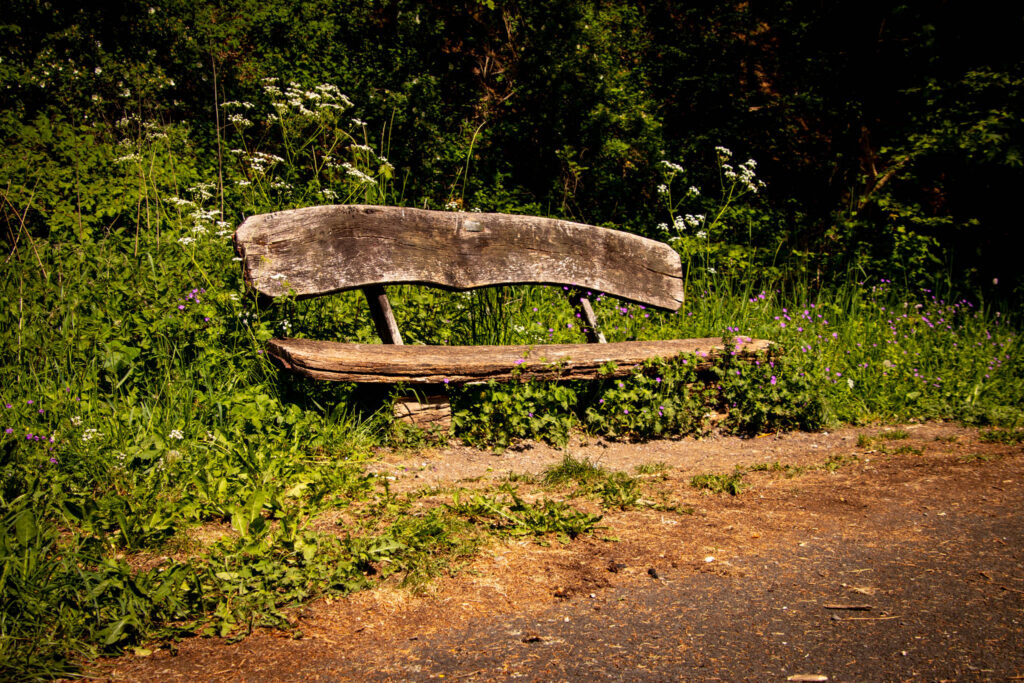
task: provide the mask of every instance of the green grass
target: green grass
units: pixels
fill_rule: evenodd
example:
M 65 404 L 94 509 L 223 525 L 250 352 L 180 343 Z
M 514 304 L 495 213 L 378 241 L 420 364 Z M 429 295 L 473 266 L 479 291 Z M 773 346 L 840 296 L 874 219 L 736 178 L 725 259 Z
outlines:
M 1024 430 L 989 429 L 980 431 L 978 435 L 979 439 L 983 442 L 990 443 L 1013 444 L 1018 444 L 1024 441 Z
M 657 462 L 653 463 L 646 463 L 638 465 L 633 469 L 638 475 L 645 476 L 662 476 L 672 469 L 672 466 L 663 462 Z
M 743 479 L 743 473 L 738 471 L 733 473 L 721 474 L 708 473 L 693 476 L 690 481 L 690 486 L 696 489 L 710 493 L 718 494 L 725 493 L 735 496 L 742 492 L 747 486 Z
M 578 459 L 567 453 L 559 463 L 545 470 L 542 477 L 544 484 L 551 486 L 559 486 L 571 483 L 586 487 L 604 480 L 607 476 L 607 472 L 601 467 L 586 458 Z

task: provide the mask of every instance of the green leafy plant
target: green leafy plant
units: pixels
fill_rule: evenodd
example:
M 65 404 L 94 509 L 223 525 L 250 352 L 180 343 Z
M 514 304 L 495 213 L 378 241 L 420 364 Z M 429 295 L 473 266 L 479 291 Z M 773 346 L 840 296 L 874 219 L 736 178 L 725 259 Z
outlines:
M 720 474 L 708 473 L 693 476 L 690 481 L 690 486 L 699 490 L 717 494 L 726 493 L 734 496 L 739 494 L 747 487 L 743 480 L 743 472 L 736 471 L 728 474 Z

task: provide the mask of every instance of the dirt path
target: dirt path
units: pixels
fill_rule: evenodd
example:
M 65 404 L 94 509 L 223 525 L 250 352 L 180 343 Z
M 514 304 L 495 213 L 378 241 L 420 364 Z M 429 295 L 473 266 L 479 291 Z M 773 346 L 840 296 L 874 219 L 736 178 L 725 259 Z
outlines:
M 263 631 L 236 645 L 196 638 L 145 658 L 128 657 L 104 664 L 99 677 L 114 680 L 542 680 L 786 680 L 794 676 L 827 676 L 830 681 L 891 680 L 1024 680 L 1024 447 L 979 442 L 977 431 L 933 423 L 904 427 L 909 438 L 888 440 L 880 429 L 847 429 L 831 434 L 792 434 L 745 441 L 727 438 L 630 444 L 575 444 L 573 455 L 600 461 L 605 468 L 633 471 L 637 464 L 662 462 L 672 466 L 657 483 L 658 491 L 693 510 L 690 515 L 645 509 L 607 512 L 600 532 L 565 545 L 541 546 L 529 541 L 493 545 L 461 573 L 435 581 L 426 597 L 387 587 L 308 607 L 299 612 L 302 639 Z M 388 454 L 381 465 L 401 490 L 442 484 L 479 485 L 512 472 L 539 472 L 562 458 L 561 450 L 532 447 L 498 456 L 460 448 L 411 455 Z M 687 484 L 692 475 L 773 462 L 791 466 L 746 474 L 749 488 L 738 496 L 701 494 Z M 856 443 L 861 433 L 874 437 L 871 444 Z

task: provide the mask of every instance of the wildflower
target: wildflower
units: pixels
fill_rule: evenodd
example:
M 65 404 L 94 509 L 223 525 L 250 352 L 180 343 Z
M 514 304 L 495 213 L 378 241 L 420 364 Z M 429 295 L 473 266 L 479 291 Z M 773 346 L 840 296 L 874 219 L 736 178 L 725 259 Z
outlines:
M 731 150 L 723 146 L 716 146 L 715 149 L 718 155 L 725 159 L 731 158 L 732 154 Z
M 668 189 L 667 185 L 663 184 L 659 184 L 661 185 L 658 185 L 657 190 L 659 194 L 667 194 L 669 190 Z
M 5 434 L 13 434 L 14 430 L 14 429 L 9 427 L 5 429 Z
M 168 434 L 168 438 L 173 439 L 179 440 L 183 440 L 184 436 L 181 430 L 175 429 Z
M 774 386 L 777 382 L 777 380 L 776 376 L 772 375 L 770 379 L 770 384 Z

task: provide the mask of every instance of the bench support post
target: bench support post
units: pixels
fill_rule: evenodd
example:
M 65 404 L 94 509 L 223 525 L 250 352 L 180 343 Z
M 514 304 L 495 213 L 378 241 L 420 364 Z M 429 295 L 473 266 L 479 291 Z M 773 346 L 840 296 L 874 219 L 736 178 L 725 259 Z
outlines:
M 377 332 L 384 344 L 403 345 L 403 341 L 389 301 L 382 285 L 370 285 L 362 288 L 368 304 L 370 313 Z
M 606 343 L 606 339 L 598 327 L 596 316 L 589 300 L 579 290 L 570 292 L 570 298 L 578 317 L 582 324 L 583 331 L 589 343 Z

